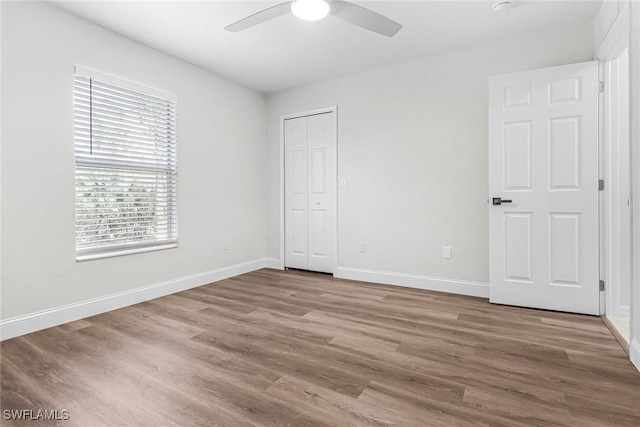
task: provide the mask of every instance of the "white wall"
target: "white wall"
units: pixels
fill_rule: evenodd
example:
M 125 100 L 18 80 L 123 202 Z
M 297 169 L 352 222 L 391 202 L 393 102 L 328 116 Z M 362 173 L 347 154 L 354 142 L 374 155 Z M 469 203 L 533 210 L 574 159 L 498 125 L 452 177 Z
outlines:
M 265 99 L 262 95 L 101 28 L 47 4 L 31 2 L 2 2 L 2 294 L 2 320 L 115 293 L 263 258 L 265 250 L 266 168 L 265 161 Z M 179 248 L 149 253 L 83 262 L 75 262 L 74 223 L 74 156 L 72 102 L 74 65 L 80 65 L 168 91 L 177 94 L 179 182 Z M 231 250 L 223 252 L 222 243 L 226 237 L 231 240 Z
M 348 188 L 339 189 L 339 266 L 355 269 L 374 270 L 412 275 L 484 283 L 488 282 L 487 127 L 487 80 L 490 75 L 591 60 L 594 55 L 592 23 L 585 23 L 556 31 L 516 38 L 480 47 L 271 94 L 267 98 L 269 189 L 268 200 L 267 257 L 280 257 L 279 155 L 279 119 L 281 115 L 338 105 L 338 177 L 348 179 Z M 447 260 L 442 258 L 442 246 L 453 247 L 453 259 Z M 367 253 L 359 253 L 359 241 L 367 241 Z
M 631 293 L 631 335 L 630 358 L 640 371 L 640 214 L 640 168 L 640 2 L 631 2 L 630 8 L 631 22 L 630 47 L 631 79 L 631 114 L 633 165 L 633 205 L 635 214 L 633 220 L 633 279 Z
M 597 53 L 601 46 L 606 43 L 607 37 L 614 23 L 620 14 L 620 9 L 626 6 L 627 0 L 608 0 L 603 2 L 597 15 L 594 21 L 594 38 L 595 50 Z

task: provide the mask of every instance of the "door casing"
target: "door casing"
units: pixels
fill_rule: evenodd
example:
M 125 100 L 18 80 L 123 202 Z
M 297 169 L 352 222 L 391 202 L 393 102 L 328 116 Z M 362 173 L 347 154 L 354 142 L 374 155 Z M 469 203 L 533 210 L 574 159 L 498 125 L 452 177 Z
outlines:
M 614 170 L 616 161 L 612 163 L 608 155 L 612 150 L 619 155 L 617 148 L 610 145 L 616 143 L 610 139 L 608 118 L 611 114 L 609 102 L 611 98 L 612 83 L 609 78 L 611 62 L 617 61 L 629 47 L 630 22 L 628 2 L 621 2 L 619 6 L 618 15 L 600 44 L 595 56 L 599 60 L 600 72 L 600 80 L 604 81 L 605 89 L 600 95 L 599 123 L 600 127 L 601 178 L 605 179 L 605 188 L 601 195 L 601 264 L 602 274 L 601 278 L 605 280 L 605 290 L 602 294 L 601 315 L 621 315 L 630 314 L 633 309 L 630 304 L 627 310 L 619 310 L 612 306 L 612 299 L 616 299 L 620 296 L 617 280 L 625 276 L 619 270 L 620 266 L 613 257 L 624 258 L 624 262 L 630 264 L 628 271 L 632 271 L 632 248 L 620 244 L 620 235 L 613 232 L 612 214 L 621 217 L 619 210 L 620 206 L 611 206 L 617 201 L 615 197 L 610 197 L 612 186 L 616 184 L 611 179 L 612 174 L 618 174 L 618 184 L 631 187 L 632 175 L 632 165 L 625 171 Z M 629 202 L 629 216 L 632 222 L 632 213 L 633 201 L 632 194 L 628 194 Z M 631 144 L 630 137 L 630 115 L 627 123 L 629 135 L 629 149 Z M 611 253 L 611 247 L 618 246 L 618 253 Z M 620 199 L 620 193 L 618 188 L 617 198 Z M 631 159 L 631 152 L 627 154 Z

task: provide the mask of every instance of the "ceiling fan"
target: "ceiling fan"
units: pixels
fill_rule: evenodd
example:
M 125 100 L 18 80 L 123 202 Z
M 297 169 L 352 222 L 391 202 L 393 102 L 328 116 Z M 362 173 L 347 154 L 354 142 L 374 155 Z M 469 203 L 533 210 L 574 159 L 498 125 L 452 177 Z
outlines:
M 385 36 L 392 37 L 401 29 L 402 25 L 390 19 L 371 10 L 347 1 L 337 0 L 291 0 L 263 10 L 242 19 L 227 26 L 225 30 L 233 32 L 241 31 L 291 12 L 298 18 L 309 21 L 321 20 L 329 14 L 352 24 Z

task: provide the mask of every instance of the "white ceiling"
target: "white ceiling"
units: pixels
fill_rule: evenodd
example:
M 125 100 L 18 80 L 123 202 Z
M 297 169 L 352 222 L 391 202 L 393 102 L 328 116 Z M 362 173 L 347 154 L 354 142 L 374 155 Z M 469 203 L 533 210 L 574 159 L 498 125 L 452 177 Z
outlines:
M 515 0 L 513 9 L 502 16 L 491 11 L 492 0 L 452 1 L 353 1 L 402 23 L 404 27 L 394 38 L 388 38 L 354 26 L 330 16 L 319 22 L 303 22 L 289 14 L 238 33 L 227 32 L 223 28 L 236 20 L 283 1 L 218 1 L 123 1 L 78 0 L 72 1 L 52 1 L 55 5 L 121 34 L 261 92 L 267 93 L 332 78 L 409 61 L 445 52 L 482 44 L 501 39 L 592 20 L 599 10 L 602 0 L 576 1 L 547 1 Z

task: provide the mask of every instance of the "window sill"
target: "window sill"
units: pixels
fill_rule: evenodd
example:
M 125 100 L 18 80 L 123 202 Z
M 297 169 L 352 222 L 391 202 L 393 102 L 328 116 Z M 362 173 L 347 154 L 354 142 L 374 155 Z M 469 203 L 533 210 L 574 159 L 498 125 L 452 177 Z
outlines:
M 155 246 L 144 247 L 131 249 L 117 250 L 106 252 L 93 253 L 89 254 L 76 255 L 76 261 L 80 262 L 98 259 L 108 258 L 128 255 L 149 252 L 162 250 L 174 248 L 178 248 L 178 243 L 173 243 L 169 244 L 166 244 Z

